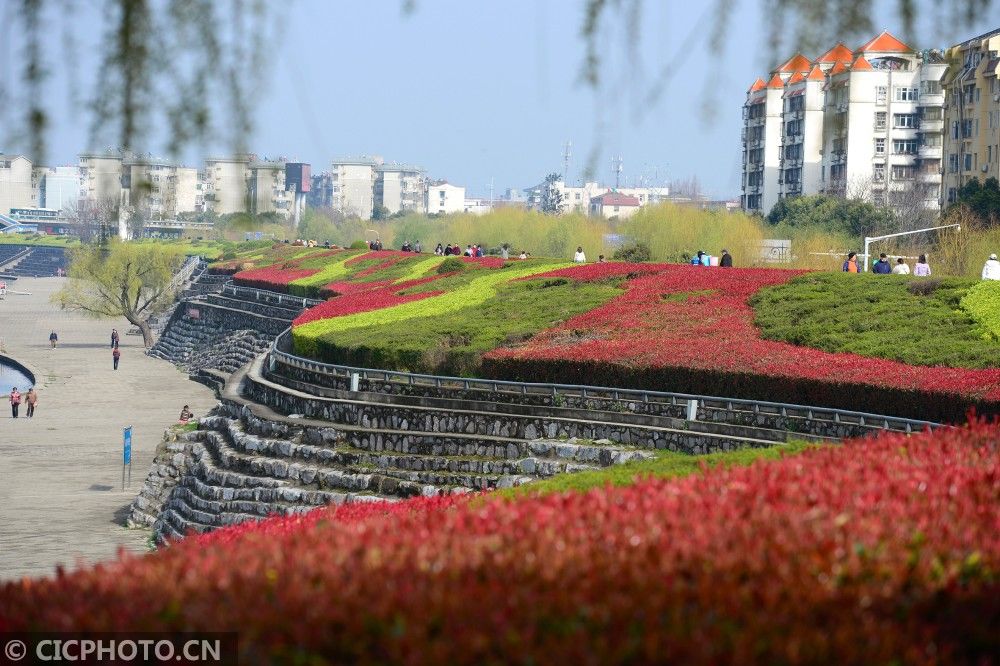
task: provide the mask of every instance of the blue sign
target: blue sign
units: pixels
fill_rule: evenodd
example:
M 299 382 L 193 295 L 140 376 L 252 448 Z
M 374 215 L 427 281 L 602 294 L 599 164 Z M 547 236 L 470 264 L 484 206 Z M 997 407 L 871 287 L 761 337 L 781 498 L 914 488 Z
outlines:
M 132 425 L 123 429 L 123 465 L 131 465 L 132 436 Z

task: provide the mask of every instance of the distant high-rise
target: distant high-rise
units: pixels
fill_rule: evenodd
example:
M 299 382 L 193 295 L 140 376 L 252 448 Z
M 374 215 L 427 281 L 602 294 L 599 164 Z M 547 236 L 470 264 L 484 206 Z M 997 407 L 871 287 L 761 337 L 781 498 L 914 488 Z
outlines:
M 939 84 L 948 66 L 937 52 L 918 52 L 885 31 L 854 50 L 839 43 L 814 61 L 798 53 L 771 72 L 767 81 L 759 79 L 749 88 L 744 108 L 742 205 L 745 210 L 767 214 L 780 198 L 807 194 L 828 193 L 863 198 L 901 210 L 936 211 L 940 205 L 942 138 L 942 103 Z

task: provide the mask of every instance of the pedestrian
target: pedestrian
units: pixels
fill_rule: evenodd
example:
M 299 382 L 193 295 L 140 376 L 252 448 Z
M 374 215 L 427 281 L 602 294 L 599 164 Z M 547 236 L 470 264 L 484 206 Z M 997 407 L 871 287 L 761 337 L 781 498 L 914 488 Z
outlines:
M 6 281 L 2 280 L 0 280 L 0 299 L 6 298 L 5 297 L 7 286 Z
M 50 344 L 52 349 L 56 348 L 58 340 L 58 336 L 56 332 L 52 330 L 49 337 Z
M 421 243 L 418 239 L 413 246 L 413 251 L 416 253 L 422 253 L 422 245 Z
M 985 264 L 983 268 L 981 276 L 983 280 L 1000 280 L 1000 261 L 997 260 L 997 254 L 991 254 Z
M 601 254 L 600 254 L 598 259 L 598 263 L 601 264 L 606 263 L 606 260 L 605 255 Z
M 21 401 L 21 395 L 18 391 L 17 387 L 13 387 L 11 392 L 9 396 L 9 400 L 11 405 L 12 414 L 12 418 L 18 418 L 18 412 Z
M 113 360 L 113 369 L 117 371 L 119 363 L 121 353 L 119 348 L 115 347 L 112 352 Z
M 501 248 L 500 253 L 501 259 L 505 261 L 509 259 L 509 248 L 507 244 L 503 244 Z
M 519 259 L 523 260 L 528 258 L 527 252 L 524 250 L 522 250 L 519 255 Z
M 911 273 L 909 266 L 907 265 L 902 257 L 897 258 L 897 263 L 892 269 L 892 273 L 898 275 L 910 275 Z
M 719 264 L 720 267 L 732 267 L 733 265 L 732 257 L 731 256 L 727 249 L 723 249 Z
M 700 249 L 691 259 L 690 264 L 700 266 L 702 262 L 701 258 L 704 253 Z
M 700 260 L 702 266 L 711 266 L 711 257 L 708 253 L 700 252 Z
M 485 252 L 481 244 L 475 246 L 476 254 L 476 258 L 482 258 L 485 256 Z
M 25 402 L 27 406 L 26 417 L 29 418 L 33 417 L 38 400 L 37 393 L 33 387 L 31 387 L 25 396 Z
M 578 246 L 578 247 L 574 255 L 573 261 L 576 263 L 586 263 L 586 257 L 584 252 L 582 246 Z
M 924 254 L 920 254 L 918 261 L 915 265 L 913 273 L 915 276 L 926 277 L 931 276 L 931 270 Z
M 842 266 L 842 272 L 854 273 L 856 274 L 861 272 L 858 262 L 856 252 L 850 252 L 847 257 Z
M 436 247 L 434 253 L 435 255 L 440 256 L 444 255 L 445 251 L 441 243 L 439 242 Z M 450 254 L 450 251 L 447 253 Z
M 117 330 L 113 328 L 111 335 L 111 348 L 117 348 L 119 345 L 119 334 Z
M 188 423 L 194 416 L 190 409 L 188 405 L 184 405 L 179 417 L 179 422 L 183 424 Z
M 892 272 L 892 268 L 885 253 L 882 253 L 877 261 L 873 264 L 873 272 L 877 274 L 889 274 Z
M 475 253 L 471 244 L 468 244 L 466 249 L 464 253 L 464 256 L 470 257 L 474 257 Z

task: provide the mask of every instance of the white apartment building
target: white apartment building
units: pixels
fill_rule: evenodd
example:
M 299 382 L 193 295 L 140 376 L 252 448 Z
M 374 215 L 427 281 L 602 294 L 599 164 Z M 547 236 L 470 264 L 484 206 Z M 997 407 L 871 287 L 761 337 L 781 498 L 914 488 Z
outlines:
M 146 155 L 126 157 L 123 161 L 122 170 L 122 184 L 127 205 L 147 218 L 159 220 L 175 218 L 179 213 L 204 211 L 204 197 L 202 184 L 195 168 L 180 166 L 171 161 Z
M 178 166 L 175 170 L 175 203 L 177 213 L 194 212 L 205 212 L 204 183 L 198 170 L 193 167 L 182 167 Z
M 80 199 L 91 202 L 105 202 L 114 205 L 120 204 L 122 200 L 122 186 L 123 156 L 121 152 L 109 150 L 101 153 L 84 153 L 79 156 L 80 184 Z
M 450 214 L 464 211 L 466 188 L 450 184 L 445 181 L 438 181 L 428 185 L 426 191 L 425 209 L 427 213 L 438 214 Z
M 942 124 L 940 92 L 935 92 L 947 65 L 933 52 L 919 53 L 886 31 L 854 50 L 840 43 L 814 61 L 798 53 L 773 71 L 766 83 L 760 78 L 750 87 L 744 107 L 742 208 L 766 215 L 781 197 L 823 193 L 860 197 L 890 205 L 897 209 L 936 210 L 940 205 Z
M 376 176 L 374 195 L 375 204 L 385 207 L 391 215 L 401 211 L 422 213 L 426 211 L 425 202 L 425 194 L 426 180 L 424 171 L 417 167 L 393 164 L 389 165 L 382 164 L 375 168 Z
M 945 205 L 956 202 L 960 188 L 974 178 L 981 180 L 1000 177 L 1000 55 L 1000 30 L 995 30 L 951 47 L 946 54 L 949 67 L 941 89 L 944 105 L 944 161 L 943 192 Z
M 636 196 L 629 195 L 619 192 L 608 192 L 593 198 L 590 203 L 590 214 L 607 219 L 626 219 L 639 210 L 642 204 Z
M 479 216 L 489 214 L 493 209 L 493 204 L 489 199 L 479 198 L 465 198 L 463 204 L 463 212 L 466 213 Z
M 265 160 L 251 162 L 248 169 L 247 192 L 250 213 L 257 214 L 268 212 L 276 212 L 287 219 L 291 215 L 294 196 L 294 192 L 287 191 L 285 186 L 286 164 L 285 160 Z
M 76 166 L 62 166 L 58 167 L 39 167 L 35 169 L 38 186 L 38 207 L 47 209 L 62 211 L 77 205 L 79 198 L 81 186 L 80 169 Z
M 330 174 L 331 186 L 331 207 L 347 216 L 356 216 L 362 219 L 371 219 L 375 200 L 376 168 L 378 164 L 377 160 L 366 158 L 359 159 L 340 159 L 332 161 Z
M 206 208 L 219 215 L 244 212 L 248 210 L 247 182 L 250 174 L 251 155 L 238 155 L 231 157 L 213 157 L 206 159 L 206 167 L 204 177 L 204 196 Z
M 9 215 L 11 208 L 25 208 L 37 206 L 37 197 L 35 181 L 31 161 L 23 155 L 7 155 L 0 153 L 0 214 Z

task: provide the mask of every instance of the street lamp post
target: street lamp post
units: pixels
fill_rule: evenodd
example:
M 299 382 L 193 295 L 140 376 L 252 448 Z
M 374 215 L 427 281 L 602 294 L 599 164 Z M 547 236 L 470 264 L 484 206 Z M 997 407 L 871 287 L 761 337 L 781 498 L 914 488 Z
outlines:
M 870 243 L 895 237 L 903 236 L 955 227 L 960 231 L 960 224 L 952 224 L 948 225 L 934 227 L 873 237 L 864 237 L 864 271 L 869 272 L 869 247 Z

